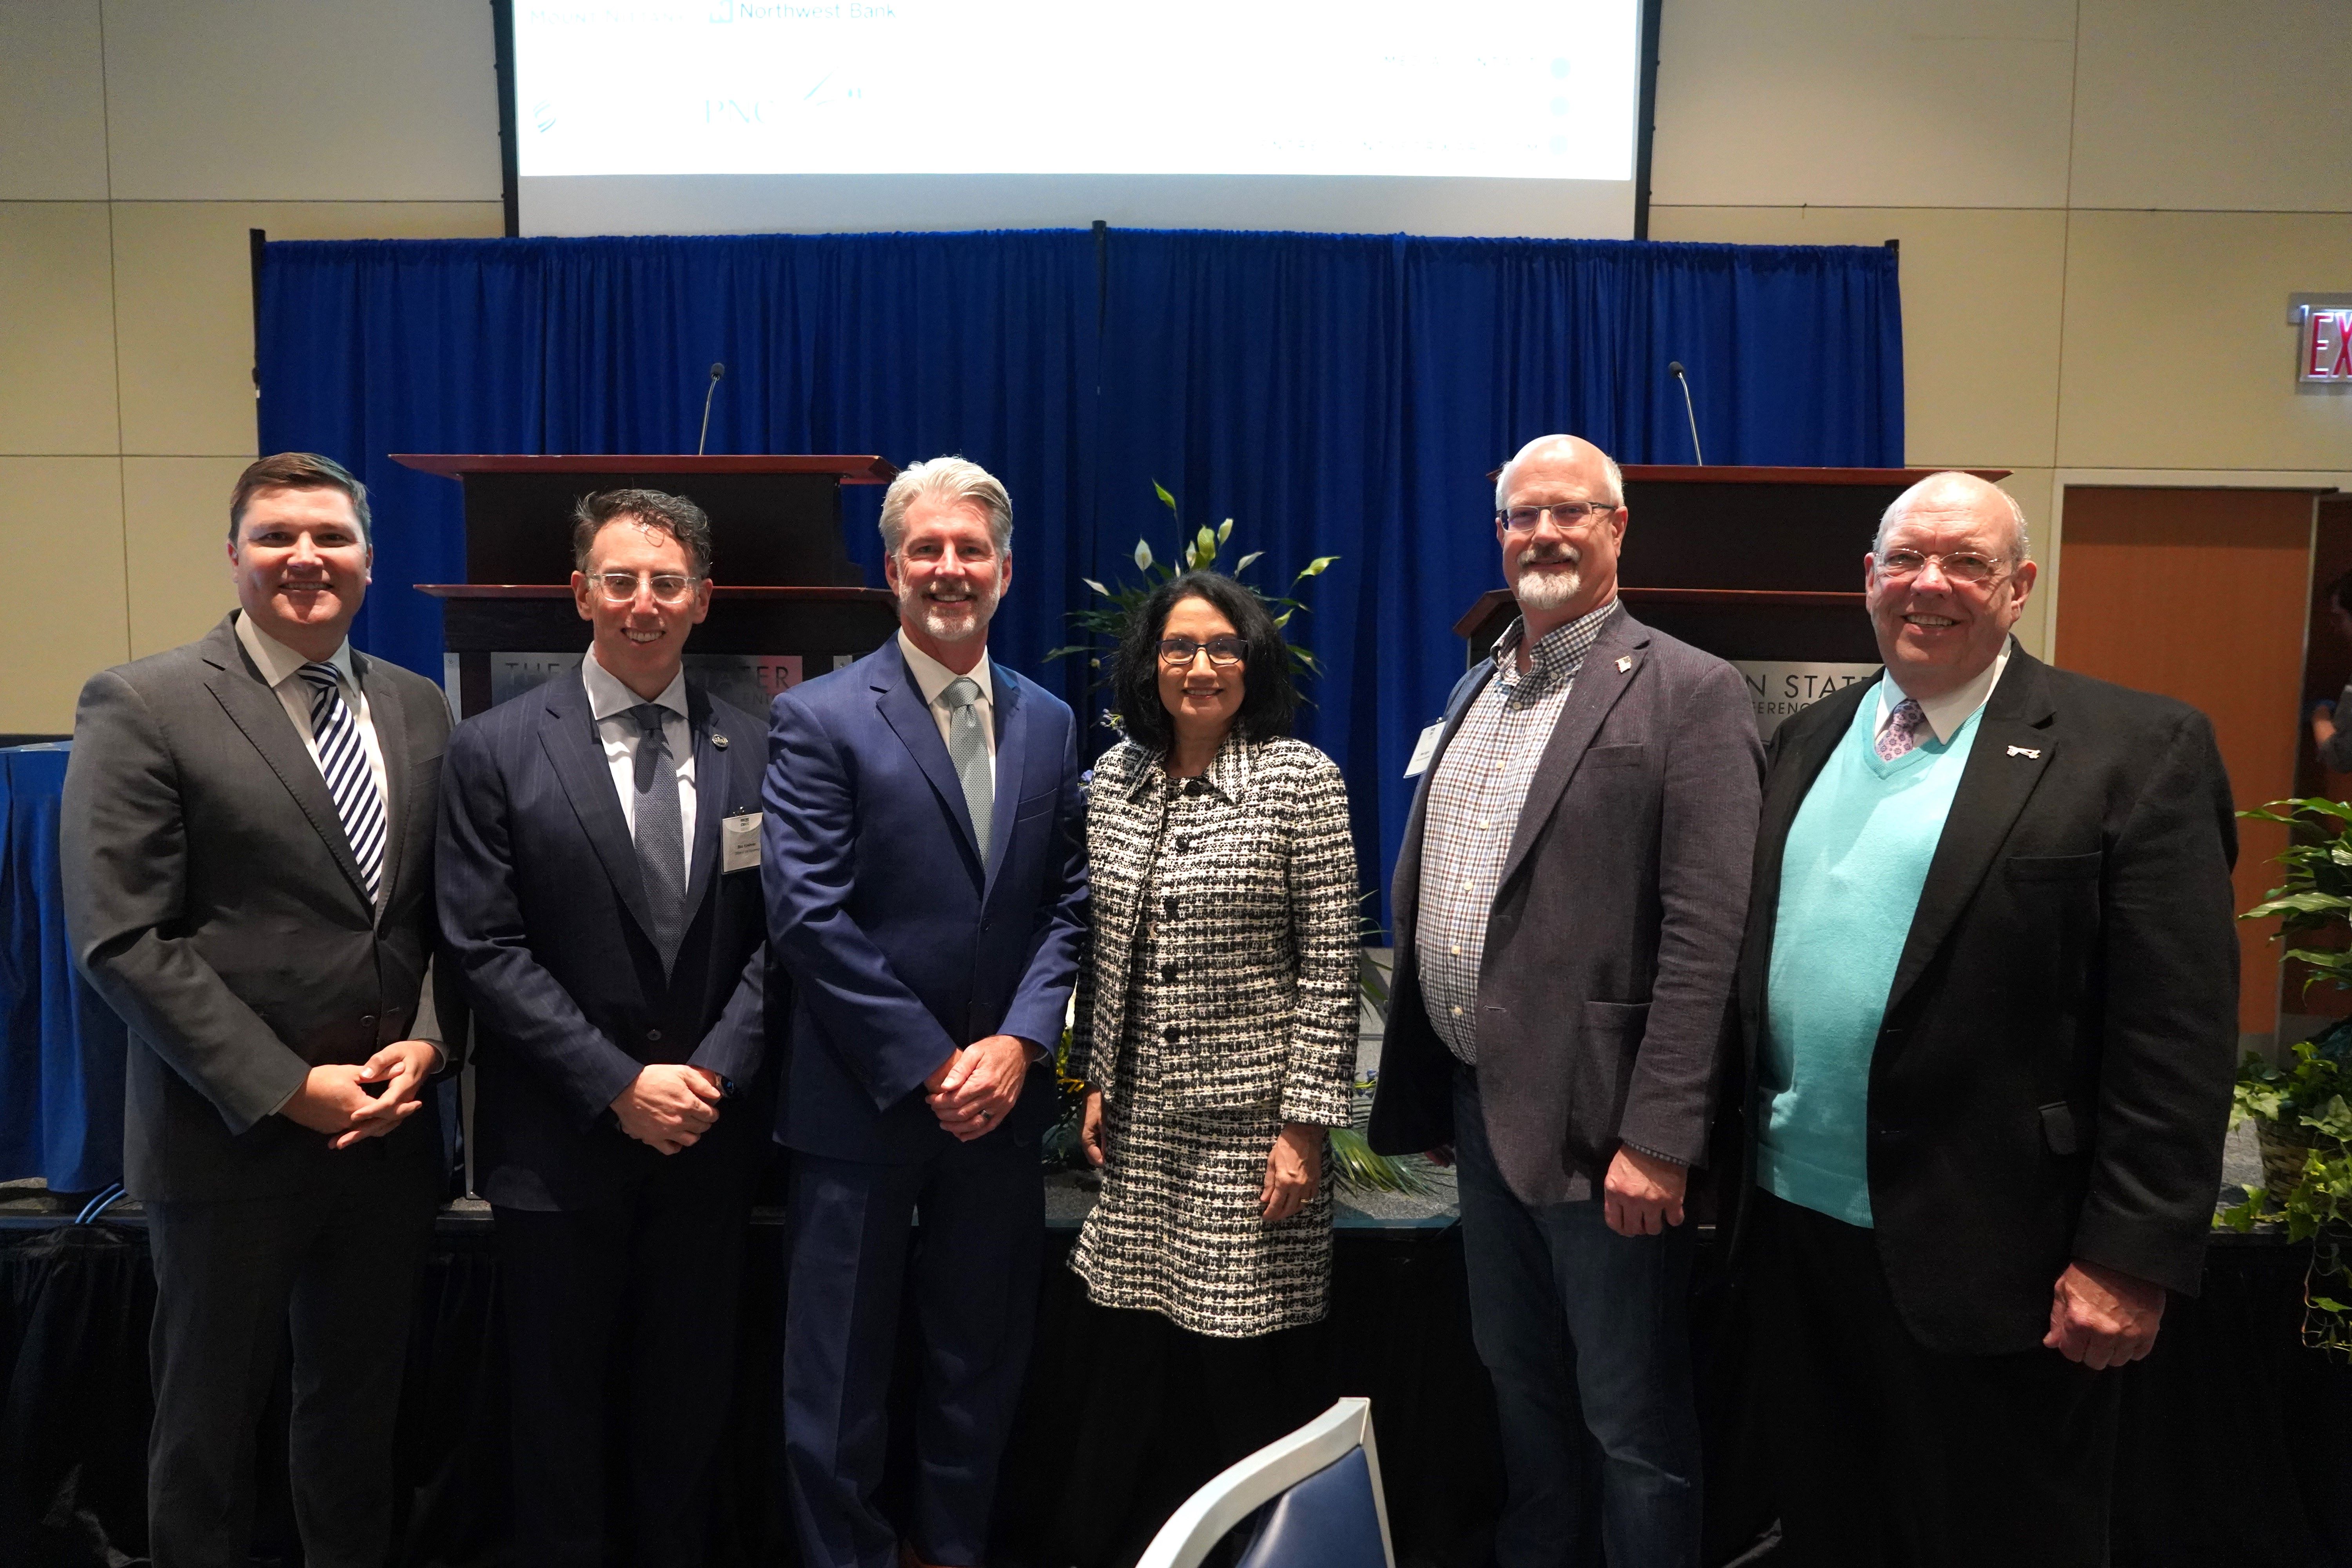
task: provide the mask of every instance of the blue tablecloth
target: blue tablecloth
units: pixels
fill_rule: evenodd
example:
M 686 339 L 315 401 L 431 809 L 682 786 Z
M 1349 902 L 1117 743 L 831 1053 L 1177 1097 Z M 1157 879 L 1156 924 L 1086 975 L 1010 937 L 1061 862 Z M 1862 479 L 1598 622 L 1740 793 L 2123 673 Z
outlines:
M 70 745 L 52 743 L 0 749 L 0 1180 L 38 1176 L 61 1192 L 93 1192 L 121 1180 L 126 1033 L 122 1024 L 74 968 L 64 919 L 58 837 L 61 795 Z

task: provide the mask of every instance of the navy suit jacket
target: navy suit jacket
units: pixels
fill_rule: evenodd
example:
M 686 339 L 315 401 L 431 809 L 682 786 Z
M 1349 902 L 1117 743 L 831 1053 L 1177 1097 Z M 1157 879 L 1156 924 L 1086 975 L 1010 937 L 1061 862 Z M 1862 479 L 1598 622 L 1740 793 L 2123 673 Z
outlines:
M 1049 1047 L 1059 1040 L 1076 973 L 1087 885 L 1075 721 L 1066 704 L 1000 664 L 992 666 L 997 735 L 996 785 L 989 855 L 983 859 L 945 743 L 894 638 L 854 665 L 787 690 L 772 704 L 763 858 L 771 945 L 793 984 L 776 1138 L 791 1149 L 838 1158 L 887 1163 L 920 1162 L 949 1143 L 919 1088 L 950 1052 L 1000 1032 Z M 1057 1109 L 1051 1059 L 1034 1065 L 1017 1106 L 990 1138 L 1034 1139 Z
M 648 1062 L 686 1062 L 709 1068 L 737 1086 L 710 1134 L 676 1159 L 719 1159 L 729 1146 L 764 1150 L 771 1115 L 764 1100 L 764 925 L 756 869 L 720 870 L 721 818 L 758 810 L 762 760 L 758 719 L 687 683 L 696 769 L 697 809 L 688 895 L 692 916 L 667 977 L 652 942 L 641 870 L 578 668 L 462 723 L 452 735 L 442 776 L 437 885 L 443 954 L 463 978 L 477 1024 L 476 1183 L 494 1205 L 562 1211 L 610 1201 L 666 1157 L 622 1133 L 608 1107 Z

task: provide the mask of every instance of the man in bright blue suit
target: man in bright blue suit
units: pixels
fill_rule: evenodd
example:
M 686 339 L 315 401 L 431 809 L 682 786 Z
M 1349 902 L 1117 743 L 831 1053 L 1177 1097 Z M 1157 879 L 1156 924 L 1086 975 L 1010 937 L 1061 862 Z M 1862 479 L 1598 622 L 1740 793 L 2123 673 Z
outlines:
M 881 513 L 886 576 L 900 605 L 899 635 L 865 659 L 781 695 L 772 706 L 763 866 L 772 949 L 793 983 L 776 1136 L 793 1162 L 785 1346 L 785 1479 L 811 1568 L 982 1563 L 997 1469 L 1025 1369 L 1040 1266 L 1044 1197 L 1037 1142 L 1058 1103 L 1052 1058 L 1075 978 L 1087 889 L 1074 718 L 1066 703 L 986 657 L 986 628 L 1010 578 L 1011 507 L 1003 485 L 975 464 L 946 457 L 912 466 L 889 487 Z M 887 1519 L 876 1506 L 887 1438 L 885 1410 L 902 1304 L 917 1315 L 922 1352 L 916 1412 L 917 1470 L 902 1518 Z

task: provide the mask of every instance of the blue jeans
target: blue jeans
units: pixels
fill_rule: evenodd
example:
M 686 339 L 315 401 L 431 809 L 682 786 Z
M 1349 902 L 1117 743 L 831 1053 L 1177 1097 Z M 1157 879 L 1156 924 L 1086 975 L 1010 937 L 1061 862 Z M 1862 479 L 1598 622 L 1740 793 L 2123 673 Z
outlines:
M 1455 1148 L 1474 1340 L 1495 1386 L 1507 1494 L 1495 1542 L 1497 1568 L 1566 1568 L 1597 1532 L 1610 1568 L 1696 1568 L 1701 1531 L 1700 1441 L 1691 1380 L 1686 1296 L 1696 1237 L 1688 1221 L 1656 1237 L 1622 1237 L 1606 1226 L 1601 1199 L 1530 1206 L 1508 1190 L 1489 1148 L 1475 1073 L 1457 1067 L 1454 1089 Z

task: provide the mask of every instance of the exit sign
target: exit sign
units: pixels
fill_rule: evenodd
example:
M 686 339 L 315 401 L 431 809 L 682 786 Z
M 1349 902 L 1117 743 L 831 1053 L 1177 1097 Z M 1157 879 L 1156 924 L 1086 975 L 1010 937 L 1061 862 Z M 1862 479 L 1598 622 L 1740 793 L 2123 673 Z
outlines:
M 2296 295 L 2290 300 L 2290 319 L 2297 329 L 2298 382 L 2315 384 L 2352 384 L 2352 295 Z

